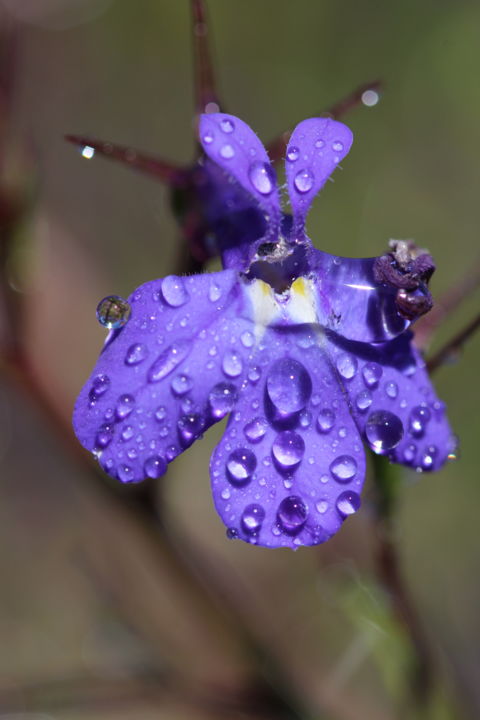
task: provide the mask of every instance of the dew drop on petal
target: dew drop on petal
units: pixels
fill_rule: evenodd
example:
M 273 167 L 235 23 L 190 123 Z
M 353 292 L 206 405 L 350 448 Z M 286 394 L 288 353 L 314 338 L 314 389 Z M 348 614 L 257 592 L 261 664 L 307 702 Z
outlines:
M 231 120 L 227 118 L 223 118 L 220 123 L 221 130 L 225 133 L 228 134 L 232 133 L 234 129 L 234 124 Z
M 91 388 L 89 392 L 89 398 L 91 402 L 95 402 L 98 398 L 105 394 L 110 386 L 110 380 L 108 376 L 104 374 L 100 374 L 93 379 Z
M 242 359 L 238 353 L 232 350 L 228 350 L 225 354 L 223 358 L 222 365 L 223 372 L 229 377 L 233 378 L 237 377 L 241 374 L 243 367 Z
M 167 461 L 161 456 L 157 455 L 149 457 L 145 462 L 144 467 L 145 476 L 152 479 L 155 479 L 161 476 L 166 472 L 167 466 Z
M 315 143 L 315 147 L 318 149 L 322 149 L 325 145 L 325 141 L 322 139 L 318 139 Z
M 395 399 L 397 397 L 398 393 L 398 387 L 396 383 L 392 381 L 393 382 L 387 382 L 385 386 L 385 392 L 387 396 L 391 399 Z
M 119 399 L 115 409 L 115 413 L 118 420 L 122 420 L 129 416 L 133 410 L 135 403 L 134 396 L 127 394 L 123 394 Z
M 203 419 L 199 414 L 192 413 L 181 416 L 177 424 L 178 430 L 180 438 L 184 447 L 188 447 L 196 439 L 201 435 L 204 426 Z
M 412 444 L 407 445 L 404 450 L 403 453 L 404 461 L 410 464 L 413 464 L 415 460 L 417 449 L 415 444 L 411 443 Z
M 368 388 L 373 388 L 377 387 L 383 373 L 381 366 L 373 362 L 368 362 L 364 367 L 362 372 L 363 378 L 365 383 Z
M 289 146 L 286 153 L 286 157 L 287 161 L 291 162 L 295 162 L 298 158 L 300 153 L 298 147 L 294 146 Z
M 333 477 L 337 482 L 344 483 L 348 483 L 355 477 L 357 470 L 357 464 L 354 458 L 348 455 L 342 455 L 335 459 L 330 465 L 330 471 Z
M 220 153 L 221 157 L 225 159 L 230 159 L 234 157 L 235 155 L 235 151 L 232 145 L 228 144 L 221 146 Z
M 244 531 L 249 534 L 253 534 L 259 531 L 265 518 L 265 510 L 260 504 L 250 504 L 244 510 L 241 517 L 241 524 Z
M 274 458 L 282 470 L 291 470 L 299 465 L 304 456 L 305 448 L 305 443 L 303 439 L 297 432 L 286 430 L 277 434 L 272 446 L 272 453 Z
M 155 418 L 160 422 L 162 422 L 166 417 L 166 408 L 163 406 L 161 406 L 156 409 L 155 414 Z
M 346 353 L 342 353 L 336 360 L 336 366 L 339 373 L 345 380 L 351 380 L 355 375 L 357 371 L 358 364 L 356 358 Z
M 139 364 L 145 360 L 147 356 L 147 350 L 146 346 L 140 343 L 135 343 L 137 344 L 133 344 L 129 347 L 125 356 L 125 364 L 131 366 Z
M 189 299 L 189 294 L 184 279 L 180 277 L 172 275 L 164 278 L 161 283 L 161 292 L 164 300 L 170 307 L 182 307 Z
M 335 422 L 335 414 L 331 409 L 325 408 L 319 412 L 317 419 L 317 430 L 321 433 L 327 433 L 331 431 L 334 426 Z
M 147 378 L 150 383 L 155 383 L 160 381 L 167 376 L 186 358 L 190 351 L 192 346 L 191 341 L 185 340 L 173 344 L 164 350 L 155 361 L 150 368 L 148 373 Z
M 305 523 L 307 518 L 307 509 L 304 503 L 300 497 L 292 495 L 283 499 L 278 507 L 277 516 L 278 521 L 284 532 L 291 534 L 295 534 L 301 530 Z
M 431 411 L 425 406 L 416 406 L 411 411 L 409 419 L 409 432 L 415 437 L 419 438 L 424 435 L 427 425 L 431 418 Z
M 328 508 L 328 504 L 325 500 L 317 502 L 316 505 L 316 509 L 320 514 L 324 514 L 327 510 Z
M 372 396 L 368 390 L 363 390 L 358 393 L 356 397 L 355 402 L 357 408 L 360 412 L 364 412 L 366 410 L 371 406 L 372 402 Z
M 422 469 L 427 471 L 433 468 L 435 458 L 438 452 L 437 447 L 432 445 L 428 446 L 422 455 L 421 461 L 421 465 Z
M 203 136 L 203 142 L 207 144 L 211 144 L 213 142 L 214 138 L 214 136 L 212 132 L 211 131 L 207 131 Z
M 241 335 L 241 340 L 242 344 L 244 347 L 249 348 L 253 346 L 254 342 L 254 338 L 253 334 L 249 331 L 244 331 Z
M 121 482 L 126 483 L 134 482 L 135 480 L 133 469 L 128 465 L 120 464 L 117 470 L 118 477 Z
M 111 442 L 113 438 L 114 430 L 112 424 L 103 424 L 99 429 L 96 435 L 95 442 L 95 447 L 99 449 L 103 449 L 107 447 Z
M 217 283 L 213 282 L 210 285 L 208 295 L 209 293 L 209 298 L 211 302 L 216 302 L 220 299 L 222 292 L 221 288 Z
M 294 186 L 296 190 L 300 193 L 306 193 L 312 189 L 314 182 L 314 177 L 312 172 L 308 169 L 303 169 L 298 172 L 295 176 L 294 181 Z
M 272 193 L 275 185 L 275 177 L 273 169 L 269 163 L 259 162 L 255 162 L 250 166 L 248 174 L 250 181 L 255 189 L 261 194 L 266 196 Z
M 192 389 L 193 385 L 193 380 L 188 375 L 180 374 L 175 376 L 172 380 L 171 384 L 172 390 L 176 396 L 180 397 L 186 394 Z
M 361 500 L 359 495 L 352 491 L 343 491 L 338 497 L 336 501 L 336 507 L 341 516 L 345 517 L 350 515 L 356 512 L 359 508 L 361 504 Z
M 98 305 L 96 311 L 97 319 L 101 325 L 108 329 L 118 329 L 124 326 L 129 320 L 131 313 L 131 308 L 129 303 L 119 296 L 112 295 L 104 298 Z
M 310 397 L 312 389 L 312 382 L 309 374 L 303 365 L 294 359 L 286 357 L 276 361 L 271 367 L 268 372 L 267 379 L 267 394 L 276 411 L 282 415 L 287 416 L 300 411 L 304 408 Z
M 231 384 L 222 382 L 214 386 L 210 392 L 208 397 L 208 401 L 211 414 L 213 417 L 219 420 L 227 415 L 233 408 L 237 399 L 237 389 Z
M 257 461 L 253 452 L 245 448 L 240 448 L 231 452 L 226 464 L 227 472 L 227 476 L 230 481 L 234 483 L 241 484 L 245 483 L 250 480 L 257 465 Z
M 245 425 L 243 430 L 246 437 L 251 443 L 257 443 L 261 441 L 265 435 L 268 428 L 268 423 L 265 418 L 257 417 L 250 421 Z
M 257 366 L 253 366 L 249 369 L 248 374 L 248 378 L 250 382 L 255 383 L 260 379 L 261 375 L 261 369 Z
M 371 413 L 366 421 L 365 432 L 368 442 L 375 453 L 382 453 L 391 450 L 397 446 L 403 438 L 404 430 L 401 419 L 396 415 L 388 411 L 380 410 Z
M 343 143 L 339 141 L 336 141 L 332 143 L 332 150 L 335 152 L 342 152 L 344 148 Z

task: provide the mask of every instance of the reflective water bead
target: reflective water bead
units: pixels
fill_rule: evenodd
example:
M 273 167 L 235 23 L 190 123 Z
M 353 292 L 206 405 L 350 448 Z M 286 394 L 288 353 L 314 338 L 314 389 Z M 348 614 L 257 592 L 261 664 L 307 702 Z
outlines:
M 125 364 L 130 365 L 130 366 L 139 364 L 145 360 L 147 356 L 148 352 L 146 346 L 137 342 L 136 344 L 133 344 L 129 347 L 125 356 Z
M 193 380 L 189 376 L 184 374 L 181 374 L 174 377 L 171 383 L 172 391 L 173 389 L 174 394 L 181 397 L 191 390 L 193 386 Z
M 322 139 L 318 139 L 315 143 L 315 147 L 318 149 L 322 149 L 325 145 L 325 141 Z
M 355 376 L 357 369 L 358 364 L 356 358 L 346 353 L 342 353 L 336 360 L 336 366 L 339 373 L 343 378 L 347 380 L 351 380 Z
M 255 162 L 250 166 L 249 173 L 249 179 L 256 190 L 263 195 L 268 195 L 272 193 L 275 185 L 275 177 L 273 169 L 269 163 L 259 162 Z
M 238 483 L 242 484 L 250 480 L 257 465 L 257 461 L 253 452 L 245 448 L 240 448 L 231 452 L 226 465 L 227 469 L 227 475 L 230 481 L 234 483 Z
M 303 457 L 305 450 L 305 443 L 302 437 L 294 431 L 286 430 L 277 434 L 272 446 L 272 455 L 282 470 L 291 470 L 299 465 Z
M 311 425 L 312 417 L 311 413 L 305 410 L 300 413 L 299 419 L 299 423 L 301 427 L 305 429 L 307 428 Z
M 390 399 L 394 399 L 397 397 L 398 393 L 398 387 L 396 383 L 394 382 L 387 382 L 385 386 L 385 390 L 386 394 Z
M 173 344 L 164 350 L 155 361 L 150 368 L 148 373 L 147 378 L 150 383 L 154 383 L 158 382 L 168 375 L 186 358 L 190 351 L 192 346 L 191 341 L 184 340 Z
M 367 420 L 365 428 L 365 432 L 368 442 L 375 453 L 382 453 L 388 451 L 396 447 L 402 439 L 404 434 L 404 429 L 401 419 L 393 413 L 383 410 L 379 410 L 370 414 Z
M 182 307 L 189 299 L 189 294 L 184 279 L 180 277 L 172 275 L 164 278 L 161 283 L 161 292 L 164 300 L 170 307 Z
M 244 510 L 241 517 L 241 523 L 243 528 L 246 533 L 251 534 L 255 533 L 259 531 L 265 518 L 265 510 L 261 505 L 255 504 L 250 504 Z
M 227 118 L 223 118 L 220 123 L 221 130 L 225 133 L 229 134 L 233 132 L 234 128 L 234 124 L 231 120 Z
M 110 385 L 110 380 L 108 376 L 104 374 L 100 374 L 93 379 L 91 388 L 89 394 L 89 398 L 92 402 L 96 400 L 103 395 L 109 389 Z
M 133 427 L 129 425 L 124 428 L 121 433 L 121 437 L 123 441 L 127 441 L 131 439 L 134 435 L 134 431 Z
M 222 291 L 219 285 L 218 285 L 214 282 L 212 282 L 209 288 L 209 298 L 211 302 L 217 302 L 221 296 L 222 292 Z
M 374 362 L 369 362 L 363 367 L 362 373 L 364 381 L 368 388 L 373 388 L 377 387 L 383 373 L 382 367 Z
M 291 146 L 287 148 L 286 158 L 289 162 L 293 162 L 297 160 L 299 156 L 299 150 L 296 146 Z
M 308 169 L 302 169 L 295 175 L 294 182 L 294 186 L 297 191 L 302 194 L 307 192 L 311 190 L 313 186 L 314 182 L 314 177 L 312 172 Z
M 144 470 L 145 476 L 152 479 L 156 479 L 166 473 L 167 467 L 167 462 L 162 456 L 156 455 L 148 458 L 145 462 L 144 466 Z
M 320 502 L 316 503 L 316 509 L 320 514 L 324 514 L 327 511 L 328 507 L 328 503 L 325 501 L 318 501 Z
M 179 420 L 177 424 L 179 435 L 182 442 L 187 447 L 202 433 L 203 427 L 203 418 L 197 414 L 193 413 L 182 416 Z
M 282 500 L 278 508 L 277 514 L 277 518 L 284 532 L 291 534 L 299 532 L 305 523 L 307 518 L 307 509 L 304 503 L 300 497 L 293 495 L 287 497 Z
M 214 136 L 212 132 L 208 131 L 203 135 L 203 140 L 206 144 L 210 144 L 213 142 L 214 138 Z
M 229 144 L 223 145 L 220 150 L 220 154 L 222 158 L 226 159 L 230 159 L 234 157 L 235 155 L 235 151 L 232 145 Z
M 126 483 L 134 482 L 135 480 L 134 473 L 132 467 L 128 465 L 120 464 L 117 470 L 118 477 L 121 482 Z
M 344 517 L 348 516 L 356 512 L 360 508 L 361 502 L 360 496 L 356 493 L 352 491 L 343 491 L 338 497 L 336 501 L 336 507 L 339 513 Z
M 268 428 L 268 423 L 265 418 L 257 417 L 247 423 L 244 427 L 244 433 L 247 439 L 252 443 L 256 443 L 261 441 L 265 435 Z
M 117 419 L 122 420 L 129 416 L 133 410 L 135 402 L 134 397 L 128 394 L 125 394 L 120 397 L 116 406 L 115 411 Z
M 208 401 L 211 414 L 218 420 L 226 416 L 233 408 L 236 402 L 238 394 L 236 389 L 232 384 L 226 383 L 219 383 L 213 387 L 209 394 Z
M 371 406 L 372 402 L 372 396 L 368 390 L 363 390 L 358 393 L 355 400 L 355 404 L 359 411 L 363 412 Z
M 231 540 L 238 539 L 238 530 L 234 528 L 229 528 L 226 530 L 226 534 L 227 538 Z
M 163 406 L 159 406 L 155 412 L 155 418 L 160 422 L 162 422 L 166 417 L 166 408 Z
M 325 408 L 319 412 L 317 419 L 317 430 L 321 433 L 326 433 L 330 432 L 333 427 L 335 423 L 335 414 L 331 409 Z
M 107 447 L 111 442 L 113 438 L 114 432 L 113 425 L 109 424 L 103 424 L 99 429 L 96 435 L 95 442 L 95 446 L 99 449 L 103 449 Z
M 241 335 L 241 341 L 244 347 L 249 348 L 253 346 L 254 342 L 254 338 L 253 334 L 249 331 L 244 331 Z
M 223 357 L 222 366 L 223 372 L 229 377 L 236 377 L 240 375 L 242 371 L 243 367 L 242 359 L 238 353 L 234 351 L 227 351 Z
M 253 366 L 249 369 L 248 374 L 248 378 L 250 382 L 255 383 L 260 379 L 261 375 L 261 369 L 257 366 Z
M 335 459 L 330 465 L 330 472 L 335 480 L 341 483 L 348 483 L 355 477 L 357 470 L 357 464 L 354 458 L 348 455 L 342 455 Z
M 431 418 L 431 413 L 428 407 L 424 406 L 416 406 L 411 411 L 409 419 L 409 429 L 411 434 L 415 437 L 419 438 L 423 436 L 427 425 Z
M 304 408 L 310 397 L 312 388 L 312 382 L 309 374 L 303 365 L 294 359 L 286 357 L 276 361 L 268 371 L 266 387 L 268 396 L 276 411 L 282 415 L 287 416 L 300 411 Z
M 332 148 L 334 152 L 340 152 L 342 151 L 344 147 L 342 142 L 338 141 L 336 141 L 332 143 Z
M 434 460 L 438 452 L 436 446 L 431 446 L 427 447 L 422 456 L 421 461 L 421 465 L 422 469 L 427 471 L 432 469 L 434 462 Z
M 98 305 L 96 311 L 97 318 L 100 324 L 108 329 L 118 329 L 124 326 L 129 320 L 131 313 L 131 307 L 129 303 L 119 296 L 112 295 L 104 298 Z
M 415 460 L 417 449 L 415 444 L 411 443 L 411 444 L 407 445 L 404 450 L 403 453 L 404 460 L 408 463 L 412 463 L 413 464 Z

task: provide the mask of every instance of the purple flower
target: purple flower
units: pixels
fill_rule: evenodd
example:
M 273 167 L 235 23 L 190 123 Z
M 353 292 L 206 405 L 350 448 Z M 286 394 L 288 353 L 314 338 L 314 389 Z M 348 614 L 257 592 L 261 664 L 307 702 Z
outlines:
M 431 305 L 426 283 L 434 268 L 430 257 L 401 243 L 381 258 L 351 259 L 332 256 L 314 249 L 305 233 L 305 218 L 314 196 L 349 151 L 353 135 L 345 125 L 327 118 L 305 120 L 293 131 L 287 151 L 286 175 L 292 215 L 282 214 L 274 170 L 260 141 L 244 122 L 227 114 L 212 114 L 201 117 L 200 138 L 206 156 L 197 176 L 203 210 L 221 251 L 225 268 L 222 272 L 184 277 L 171 276 L 144 284 L 131 295 L 126 305 L 114 298 L 103 303 L 99 311 L 106 325 L 113 328 L 91 377 L 75 405 L 74 426 L 82 445 L 93 452 L 106 472 L 125 483 L 160 477 L 170 462 L 210 426 L 230 414 L 225 434 L 212 456 L 210 471 L 215 504 L 230 537 L 275 548 L 319 544 L 335 534 L 346 517 L 358 510 L 365 473 L 364 441 L 375 452 L 420 470 L 438 470 L 452 449 L 452 435 L 442 404 L 435 395 L 419 354 L 412 345 L 408 325 Z

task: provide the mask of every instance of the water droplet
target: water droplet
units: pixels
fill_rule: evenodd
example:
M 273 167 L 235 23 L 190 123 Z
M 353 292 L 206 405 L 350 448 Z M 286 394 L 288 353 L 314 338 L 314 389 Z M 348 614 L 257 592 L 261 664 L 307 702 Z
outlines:
M 126 483 L 134 482 L 135 480 L 133 469 L 128 465 L 119 465 L 117 472 L 120 481 Z
M 186 287 L 184 278 L 172 275 L 164 278 L 161 283 L 161 292 L 164 300 L 170 307 L 182 307 L 189 299 L 189 294 Z
M 238 533 L 237 529 L 233 528 L 228 528 L 226 531 L 226 535 L 228 539 L 232 540 L 234 539 L 238 539 Z
M 256 443 L 261 441 L 265 435 L 268 428 L 268 424 L 265 418 L 257 417 L 247 423 L 244 427 L 244 433 L 247 439 L 252 443 Z
M 325 141 L 322 139 L 318 139 L 315 143 L 315 147 L 318 149 L 322 149 L 325 145 Z
M 282 470 L 291 470 L 300 464 L 305 451 L 305 444 L 303 438 L 297 433 L 293 431 L 287 430 L 277 434 L 272 446 L 272 455 Z
M 88 145 L 84 145 L 79 148 L 80 150 L 80 154 L 86 159 L 91 159 L 94 157 L 95 153 L 95 149 L 92 147 Z
M 229 488 L 224 488 L 221 493 L 221 495 L 222 499 L 226 500 L 230 499 L 231 495 L 231 492 Z
M 343 491 L 338 497 L 336 502 L 336 506 L 339 513 L 344 517 L 348 516 L 356 512 L 360 508 L 361 502 L 360 496 L 356 493 L 352 491 Z
M 97 318 L 100 324 L 108 329 L 118 329 L 124 326 L 129 320 L 131 313 L 131 308 L 129 303 L 121 297 L 114 295 L 103 298 L 98 305 L 96 311 Z
M 222 292 L 222 291 L 219 285 L 218 285 L 214 282 L 213 281 L 210 285 L 209 290 L 209 298 L 211 302 L 217 302 L 221 296 Z
M 150 383 L 154 383 L 158 382 L 171 373 L 187 356 L 191 349 L 191 341 L 185 340 L 173 344 L 164 350 L 155 361 L 150 368 L 148 373 L 147 378 Z
M 209 398 L 208 398 L 211 415 L 218 420 L 226 416 L 233 408 L 237 399 L 237 390 L 233 385 L 226 383 L 219 383 L 213 387 L 209 394 Z
M 299 532 L 306 522 L 307 516 L 307 509 L 304 503 L 300 497 L 293 495 L 287 497 L 282 500 L 278 508 L 277 515 L 278 520 L 284 532 L 291 534 Z
M 235 151 L 232 145 L 229 144 L 223 145 L 220 150 L 220 154 L 222 158 L 226 159 L 230 159 L 234 157 L 235 155 Z
M 237 377 L 241 374 L 243 367 L 242 359 L 238 353 L 231 350 L 226 352 L 223 358 L 222 365 L 223 372 L 229 377 Z
M 254 188 L 262 195 L 268 195 L 272 193 L 275 185 L 275 175 L 273 169 L 269 163 L 259 162 L 255 162 L 250 166 L 249 173 L 249 178 Z
M 127 426 L 122 430 L 121 435 L 122 440 L 126 442 L 132 438 L 134 434 L 134 430 L 132 426 Z
M 431 418 L 431 413 L 428 407 L 424 406 L 416 406 L 411 410 L 409 421 L 409 429 L 411 434 L 415 437 L 419 438 L 423 436 L 428 423 Z
M 125 394 L 120 397 L 116 406 L 115 413 L 118 420 L 122 420 L 129 416 L 133 410 L 135 402 L 134 397 L 128 394 Z
M 377 387 L 383 373 L 381 366 L 373 362 L 368 362 L 364 367 L 362 373 L 364 381 L 368 388 L 373 388 Z
M 253 452 L 245 448 L 241 448 L 235 450 L 230 454 L 226 465 L 227 469 L 227 476 L 230 481 L 237 484 L 243 484 L 250 480 L 256 467 L 257 461 Z
M 287 357 L 274 362 L 269 371 L 267 377 L 267 394 L 275 409 L 282 416 L 287 417 L 304 409 L 311 395 L 312 385 L 310 375 L 302 364 L 295 360 Z
M 254 342 L 254 337 L 252 333 L 248 331 L 244 331 L 241 335 L 241 341 L 244 347 L 249 348 L 253 346 Z
M 328 507 L 328 503 L 325 501 L 319 501 L 315 506 L 317 510 L 320 514 L 324 514 L 327 511 Z
M 220 123 L 221 130 L 225 133 L 229 134 L 233 132 L 234 128 L 234 124 L 231 120 L 227 118 L 223 118 Z
M 257 366 L 253 366 L 249 369 L 248 374 L 248 378 L 250 382 L 255 383 L 260 379 L 261 375 L 261 371 L 259 367 Z
M 368 390 L 363 390 L 358 393 L 356 397 L 355 403 L 359 411 L 363 412 L 371 406 L 372 402 L 372 396 Z
M 344 148 L 343 143 L 339 141 L 336 141 L 332 143 L 332 150 L 335 152 L 342 152 Z
M 303 194 L 311 190 L 313 186 L 314 182 L 314 177 L 312 172 L 308 169 L 302 169 L 295 175 L 294 182 L 294 186 L 297 191 Z
M 159 406 L 155 412 L 155 418 L 160 422 L 162 422 L 166 417 L 166 408 L 163 406 Z
M 138 344 L 132 344 L 128 349 L 125 358 L 125 364 L 130 365 L 130 366 L 139 364 L 145 360 L 147 356 L 148 352 L 146 346 L 142 344 L 136 343 Z
M 388 411 L 380 410 L 371 413 L 366 421 L 365 432 L 368 441 L 373 451 L 379 454 L 394 448 L 399 444 L 403 437 L 404 431 L 403 425 L 401 419 L 396 415 Z
M 330 471 L 334 479 L 341 483 L 348 483 L 355 477 L 357 470 L 357 464 L 354 458 L 348 455 L 342 455 L 335 459 L 330 466 Z
M 297 160 L 299 156 L 299 149 L 295 146 L 291 146 L 287 148 L 286 158 L 289 162 L 293 162 Z
M 144 467 L 145 476 L 152 479 L 156 479 L 161 476 L 166 472 L 167 468 L 167 461 L 161 456 L 157 455 L 148 458 L 145 462 Z
M 415 444 L 412 443 L 405 447 L 405 448 L 403 452 L 403 455 L 405 462 L 412 464 L 414 463 L 417 449 Z
M 299 419 L 299 423 L 301 427 L 305 429 L 307 428 L 311 425 L 312 417 L 311 413 L 305 410 L 300 413 Z
M 325 408 L 319 412 L 317 419 L 317 430 L 321 433 L 326 433 L 330 432 L 333 427 L 335 423 L 335 414 L 331 409 Z
M 421 465 L 422 469 L 427 471 L 433 469 L 434 461 L 438 451 L 436 446 L 430 445 L 432 446 L 427 447 L 421 458 Z
M 385 386 L 385 390 L 386 394 L 390 399 L 394 399 L 397 397 L 398 393 L 398 387 L 395 382 L 387 382 Z
M 350 380 L 356 375 L 357 369 L 358 364 L 356 358 L 346 353 L 342 353 L 336 360 L 336 366 L 339 373 L 345 380 Z
M 369 90 L 364 91 L 361 97 L 362 103 L 367 107 L 373 107 L 379 102 L 380 96 L 378 92 L 372 89 L 367 89 Z
M 184 447 L 187 447 L 202 434 L 204 424 L 203 419 L 199 414 L 192 413 L 184 415 L 179 419 L 177 425 L 180 438 Z
M 107 447 L 113 439 L 114 431 L 113 425 L 109 424 L 103 424 L 99 429 L 96 435 L 95 442 L 95 447 L 99 449 L 103 449 Z
M 181 374 L 174 377 L 171 383 L 171 387 L 174 394 L 180 397 L 184 395 L 190 391 L 193 386 L 193 380 L 189 376 L 184 374 Z
M 212 132 L 211 131 L 207 131 L 203 136 L 203 142 L 207 144 L 211 144 L 213 142 L 214 138 L 214 136 Z
M 93 379 L 91 388 L 89 392 L 89 400 L 93 403 L 100 397 L 109 389 L 110 385 L 110 380 L 108 376 L 104 374 L 100 374 Z
M 250 504 L 245 509 L 241 517 L 241 523 L 244 531 L 249 534 L 257 533 L 260 529 L 265 518 L 265 510 L 261 505 L 255 504 Z

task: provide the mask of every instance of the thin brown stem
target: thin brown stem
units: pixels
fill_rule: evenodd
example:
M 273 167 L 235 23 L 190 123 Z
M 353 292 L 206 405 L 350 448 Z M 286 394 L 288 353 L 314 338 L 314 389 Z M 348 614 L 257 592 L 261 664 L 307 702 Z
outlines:
M 473 336 L 480 326 L 480 313 L 478 315 L 444 344 L 427 362 L 428 372 L 433 373 L 440 367 L 446 363 L 453 357 L 459 353 L 465 343 Z
M 84 136 L 74 135 L 69 134 L 64 137 L 69 142 L 77 146 L 81 151 L 83 156 L 90 159 L 96 154 L 115 160 L 145 174 L 149 175 L 171 187 L 182 188 L 188 183 L 188 171 L 182 167 L 157 157 L 146 154 L 132 148 Z
M 211 52 L 210 31 L 205 4 L 204 0 L 191 0 L 194 64 L 195 112 L 197 116 L 202 113 L 220 109 L 220 103 L 217 92 Z

